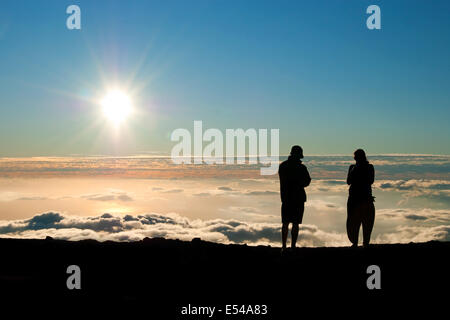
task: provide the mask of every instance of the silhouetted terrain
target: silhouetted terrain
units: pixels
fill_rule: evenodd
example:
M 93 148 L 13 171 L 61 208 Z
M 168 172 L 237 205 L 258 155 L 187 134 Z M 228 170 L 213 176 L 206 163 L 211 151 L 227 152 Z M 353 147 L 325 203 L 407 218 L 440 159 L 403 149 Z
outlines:
M 339 308 L 344 314 L 351 303 L 358 301 L 372 305 L 380 313 L 388 305 L 411 310 L 416 307 L 413 301 L 421 301 L 423 307 L 434 309 L 443 307 L 439 301 L 446 298 L 449 287 L 449 242 L 434 242 L 410 244 L 375 245 L 369 249 L 333 248 L 303 248 L 282 257 L 279 248 L 216 244 L 195 239 L 189 242 L 156 238 L 131 243 L 99 242 L 91 240 L 74 242 L 50 239 L 42 240 L 0 239 L 1 262 L 0 267 L 0 285 L 2 296 L 23 301 L 42 301 L 56 303 L 86 305 L 107 307 L 131 305 L 145 309 L 148 315 L 156 314 L 165 315 L 161 319 L 184 319 L 180 314 L 180 308 L 188 304 L 201 306 L 214 305 L 223 309 L 226 304 L 265 304 L 269 306 L 270 315 L 260 319 L 277 319 L 280 313 L 298 314 L 307 308 L 314 308 L 318 314 L 335 312 L 333 308 Z M 81 267 L 81 290 L 68 290 L 66 286 L 67 267 L 74 264 Z M 368 266 L 376 264 L 381 268 L 381 290 L 368 290 L 366 284 Z M 225 318 L 236 319 L 258 318 L 230 316 Z M 216 314 L 213 318 L 223 318 L 223 314 Z M 409 304 L 400 304 L 407 299 Z M 196 319 L 209 318 L 205 316 Z

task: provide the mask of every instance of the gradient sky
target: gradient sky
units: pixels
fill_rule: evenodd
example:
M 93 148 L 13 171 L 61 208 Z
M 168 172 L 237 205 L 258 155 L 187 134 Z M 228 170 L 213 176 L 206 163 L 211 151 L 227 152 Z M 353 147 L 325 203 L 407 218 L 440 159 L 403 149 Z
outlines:
M 180 127 L 192 130 L 193 120 L 203 120 L 205 127 L 224 128 L 280 128 L 280 153 L 287 153 L 291 144 L 301 144 L 309 154 L 348 154 L 358 147 L 365 147 L 369 153 L 417 153 L 450 154 L 450 58 L 450 1 L 135 1 L 48 1 L 2 0 L 0 7 L 0 156 L 131 154 L 154 153 L 168 154 L 174 144 L 169 138 L 172 131 Z M 112 85 L 118 85 L 131 93 L 137 110 L 118 134 L 102 120 L 97 101 Z M 65 9 L 71 4 L 80 5 L 82 13 L 82 30 L 67 30 Z M 366 9 L 371 3 L 381 6 L 382 29 L 371 31 L 366 28 Z

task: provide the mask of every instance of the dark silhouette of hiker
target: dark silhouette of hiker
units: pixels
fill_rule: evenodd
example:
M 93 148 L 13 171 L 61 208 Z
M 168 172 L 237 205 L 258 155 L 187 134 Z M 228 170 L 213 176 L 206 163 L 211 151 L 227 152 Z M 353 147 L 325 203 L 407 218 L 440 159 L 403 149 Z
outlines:
M 371 233 L 373 228 L 375 216 L 374 198 L 372 195 L 372 190 L 371 185 L 374 183 L 375 173 L 373 165 L 368 162 L 364 150 L 359 149 L 354 152 L 354 158 L 357 164 L 354 164 L 349 167 L 347 179 L 347 184 L 350 185 L 347 206 L 347 222 L 346 224 L 348 237 L 354 248 L 358 246 L 359 231 L 361 224 L 363 229 L 363 244 L 365 248 L 369 245 Z
M 310 184 L 311 180 L 309 173 L 305 165 L 302 164 L 301 158 L 303 158 L 303 151 L 301 147 L 296 145 L 292 147 L 290 155 L 287 160 L 281 163 L 278 171 L 280 182 L 280 192 L 282 204 L 281 208 L 282 222 L 282 250 L 286 250 L 286 246 L 289 224 L 292 223 L 291 238 L 292 236 L 291 247 L 295 248 L 298 236 L 299 226 L 302 222 L 304 210 L 304 204 L 306 201 L 306 194 L 304 188 Z

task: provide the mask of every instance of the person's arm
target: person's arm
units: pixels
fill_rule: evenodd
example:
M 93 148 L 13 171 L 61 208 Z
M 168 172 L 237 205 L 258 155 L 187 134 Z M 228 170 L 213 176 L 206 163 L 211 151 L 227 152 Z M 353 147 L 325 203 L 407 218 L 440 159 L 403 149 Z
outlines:
M 371 186 L 374 182 L 375 176 L 375 173 L 373 165 L 369 165 L 369 173 L 368 182 Z
M 286 184 L 284 170 L 284 166 L 280 165 L 279 167 L 278 176 L 279 174 L 280 188 L 280 198 L 283 203 L 287 194 L 286 189 Z
M 347 184 L 350 185 L 353 183 L 353 170 L 355 165 L 350 165 L 348 172 L 347 179 Z
M 311 182 L 311 178 L 309 173 L 305 165 L 304 167 L 303 165 L 304 169 L 304 178 L 303 187 L 305 187 L 309 186 L 310 182 Z

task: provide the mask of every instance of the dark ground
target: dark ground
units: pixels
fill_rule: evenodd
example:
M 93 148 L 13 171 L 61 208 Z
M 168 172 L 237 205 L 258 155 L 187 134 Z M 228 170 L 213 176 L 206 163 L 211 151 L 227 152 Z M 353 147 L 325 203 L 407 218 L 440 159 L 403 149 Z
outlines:
M 401 315 L 413 313 L 415 309 L 436 310 L 447 308 L 449 287 L 449 255 L 450 242 L 435 242 L 407 244 L 375 245 L 368 249 L 334 248 L 303 248 L 282 257 L 278 248 L 237 245 L 224 245 L 196 240 L 186 242 L 177 240 L 151 239 L 130 243 L 83 241 L 0 239 L 0 288 L 4 307 L 9 301 L 40 302 L 43 311 L 55 304 L 62 306 L 75 306 L 79 310 L 89 306 L 99 311 L 131 308 L 145 312 L 148 319 L 188 319 L 180 314 L 182 306 L 213 306 L 224 311 L 226 304 L 268 304 L 269 314 L 264 316 L 227 316 L 216 313 L 214 319 L 270 319 L 301 318 L 287 315 L 299 315 L 308 310 L 320 315 L 355 313 L 352 309 L 353 304 L 361 304 L 368 312 L 382 314 L 386 312 Z M 81 290 L 68 290 L 66 286 L 67 275 L 66 270 L 69 265 L 78 265 L 81 269 Z M 381 290 L 369 290 L 365 284 L 369 275 L 365 272 L 369 265 L 378 265 L 381 269 Z M 189 319 L 207 319 L 207 316 L 196 316 Z

